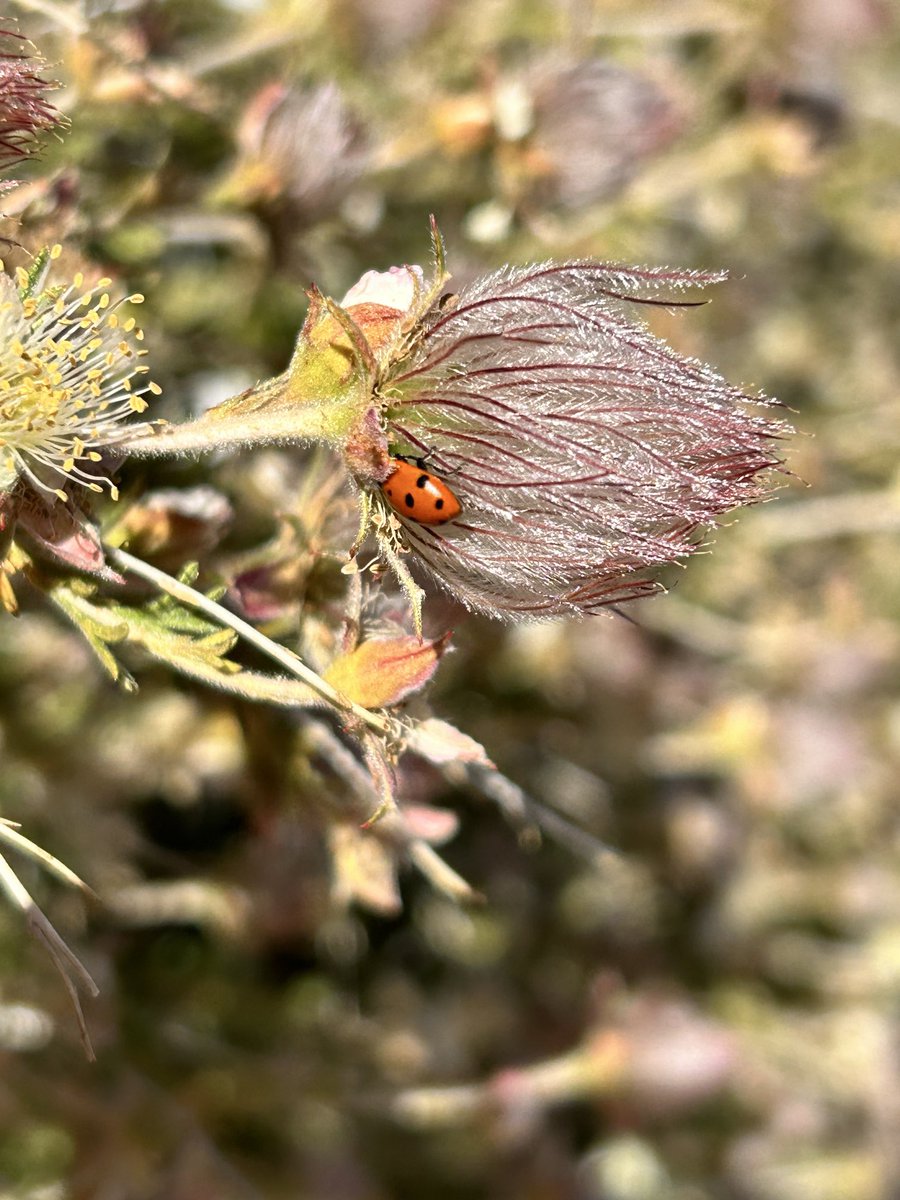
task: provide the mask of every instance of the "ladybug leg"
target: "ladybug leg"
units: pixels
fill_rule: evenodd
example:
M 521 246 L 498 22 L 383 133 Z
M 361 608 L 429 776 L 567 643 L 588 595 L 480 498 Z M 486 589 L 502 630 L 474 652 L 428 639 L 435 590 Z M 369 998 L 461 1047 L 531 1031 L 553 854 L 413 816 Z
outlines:
M 433 453 L 433 450 L 427 452 L 424 456 L 420 456 L 403 454 L 396 454 L 394 457 L 415 466 L 421 471 L 428 471 L 427 461 Z
M 424 455 L 416 458 L 406 457 L 406 461 L 412 462 L 422 471 L 430 471 L 429 460 L 433 459 L 437 451 L 433 447 Z M 461 470 L 461 465 L 454 468 L 440 469 L 437 473 L 442 479 L 453 475 L 457 473 Z
M 393 454 L 394 457 L 416 466 L 421 471 L 426 472 L 430 472 L 429 461 L 437 454 L 436 450 L 432 447 L 423 455 L 419 456 L 399 454 Z M 457 474 L 462 468 L 461 464 L 453 468 L 441 469 L 435 473 L 442 478 L 447 478 Z
M 462 468 L 462 463 L 454 467 L 441 468 L 437 473 L 443 479 L 451 477 L 460 472 Z M 435 455 L 436 451 L 432 449 L 425 458 L 417 460 L 417 465 L 422 469 L 427 460 Z

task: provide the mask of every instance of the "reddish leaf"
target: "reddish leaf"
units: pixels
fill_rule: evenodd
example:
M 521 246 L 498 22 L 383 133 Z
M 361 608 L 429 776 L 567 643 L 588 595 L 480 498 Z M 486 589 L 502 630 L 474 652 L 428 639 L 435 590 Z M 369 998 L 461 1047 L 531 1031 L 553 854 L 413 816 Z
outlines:
M 447 645 L 448 637 L 432 641 L 421 641 L 412 635 L 394 638 L 374 639 L 363 643 L 353 650 L 336 658 L 325 673 L 326 680 L 347 697 L 366 708 L 378 708 L 397 704 L 422 687 L 430 680 Z
M 84 515 L 61 504 L 45 507 L 36 501 L 30 504 L 23 504 L 19 518 L 17 535 L 33 554 L 50 562 L 94 575 L 113 582 L 122 582 L 122 577 L 107 566 L 98 532 Z

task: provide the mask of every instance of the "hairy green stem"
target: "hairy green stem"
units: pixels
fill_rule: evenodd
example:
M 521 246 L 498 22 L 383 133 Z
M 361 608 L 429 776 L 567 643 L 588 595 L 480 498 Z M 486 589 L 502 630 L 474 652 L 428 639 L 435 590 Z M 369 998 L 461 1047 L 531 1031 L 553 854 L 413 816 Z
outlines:
M 122 569 L 143 578 L 183 603 L 205 613 L 218 623 L 232 629 L 247 642 L 312 688 L 320 697 L 340 710 L 352 714 L 371 729 L 382 734 L 395 735 L 399 732 L 396 723 L 386 716 L 371 711 L 357 704 L 339 692 L 287 648 L 271 640 L 247 622 L 218 603 L 174 577 L 118 548 L 105 547 L 107 558 Z

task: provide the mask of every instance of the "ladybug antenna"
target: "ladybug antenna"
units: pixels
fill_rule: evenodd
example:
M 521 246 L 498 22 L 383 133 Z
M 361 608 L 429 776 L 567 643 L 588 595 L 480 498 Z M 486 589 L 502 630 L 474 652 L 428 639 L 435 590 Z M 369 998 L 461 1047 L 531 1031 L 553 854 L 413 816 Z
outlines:
M 637 620 L 617 605 L 609 605 L 609 611 L 619 617 L 620 617 L 639 629 L 643 628 Z

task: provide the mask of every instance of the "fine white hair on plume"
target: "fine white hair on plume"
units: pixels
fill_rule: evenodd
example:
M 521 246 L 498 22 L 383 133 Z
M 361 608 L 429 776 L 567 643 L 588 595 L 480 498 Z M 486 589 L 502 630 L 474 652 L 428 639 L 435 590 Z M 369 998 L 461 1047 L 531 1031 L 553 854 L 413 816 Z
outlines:
M 454 305 L 430 314 L 409 358 L 391 379 L 385 426 L 389 443 L 409 453 L 427 455 L 430 468 L 447 481 L 461 502 L 462 516 L 445 526 L 429 527 L 404 519 L 404 538 L 438 580 L 473 609 L 497 616 L 585 613 L 657 590 L 657 569 L 694 551 L 701 532 L 727 511 L 759 499 L 768 492 L 760 474 L 780 464 L 772 444 L 787 428 L 761 410 L 770 401 L 729 384 L 711 367 L 677 353 L 645 328 L 640 311 L 644 306 L 689 307 L 703 302 L 683 298 L 684 291 L 724 280 L 725 273 L 630 267 L 580 261 L 501 269 L 463 289 Z

